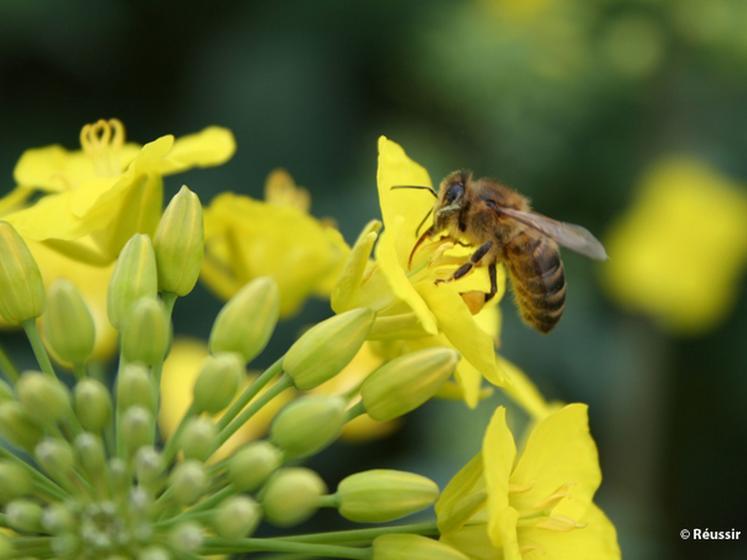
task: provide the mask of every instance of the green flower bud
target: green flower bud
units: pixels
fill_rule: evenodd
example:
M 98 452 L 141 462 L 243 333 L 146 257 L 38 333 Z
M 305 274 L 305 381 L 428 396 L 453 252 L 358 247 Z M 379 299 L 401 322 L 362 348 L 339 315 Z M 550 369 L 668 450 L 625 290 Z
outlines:
M 210 334 L 209 346 L 211 353 L 232 352 L 240 354 L 247 363 L 254 359 L 265 347 L 271 336 L 278 320 L 279 308 L 279 291 L 276 283 L 271 277 L 259 277 L 248 283 L 226 303 L 216 318 Z
M 199 461 L 193 460 L 188 460 L 178 466 L 171 472 L 170 482 L 173 488 L 174 496 L 179 503 L 186 506 L 196 502 L 206 491 L 208 487 L 208 477 L 205 468 Z
M 283 360 L 283 369 L 293 380 L 297 388 L 304 390 L 312 389 L 336 375 L 351 361 L 364 342 L 375 317 L 374 312 L 367 308 L 357 308 L 332 317 L 315 325 L 303 334 L 288 350 Z
M 376 523 L 392 521 L 421 510 L 433 504 L 439 495 L 438 486 L 428 478 L 408 472 L 382 469 L 361 472 L 348 476 L 340 482 L 337 492 L 340 514 L 347 519 L 357 522 Z
M 131 454 L 144 445 L 152 445 L 154 436 L 153 423 L 153 416 L 149 410 L 139 406 L 132 406 L 125 411 L 122 420 L 122 433 L 126 448 Z
M 257 441 L 248 444 L 233 455 L 228 463 L 228 475 L 229 479 L 238 492 L 250 492 L 258 489 L 276 469 L 281 465 L 283 457 L 282 452 L 270 443 L 265 441 Z
M 20 403 L 13 401 L 0 402 L 0 435 L 15 445 L 28 451 L 32 451 L 43 435 L 42 429 L 38 426 Z
M 326 486 L 319 476 L 308 468 L 284 468 L 275 473 L 267 482 L 262 492 L 262 504 L 266 519 L 271 523 L 280 527 L 289 527 L 301 523 L 310 517 L 319 508 L 319 499 L 326 491 Z
M 167 549 L 159 546 L 153 545 L 154 546 L 149 546 L 141 550 L 137 556 L 137 560 L 171 560 L 171 556 Z
M 344 265 L 339 275 L 338 280 L 330 296 L 330 303 L 332 308 L 337 314 L 357 306 L 353 304 L 357 298 L 358 293 L 366 271 L 368 269 L 372 250 L 382 226 L 381 221 L 373 220 L 366 225 L 356 240 Z
M 57 422 L 71 412 L 70 399 L 69 393 L 64 384 L 49 375 L 38 372 L 29 371 L 23 373 L 17 383 L 17 389 L 19 400 L 29 415 L 45 423 L 50 424 Z
M 65 534 L 61 534 L 54 536 L 51 540 L 51 549 L 56 558 L 67 558 L 74 557 L 76 552 L 78 552 L 81 543 L 77 535 L 67 533 Z
M 4 534 L 0 534 L 0 559 L 4 560 L 6 559 L 13 558 L 15 552 L 14 547 L 10 539 Z
M 75 518 L 69 508 L 63 504 L 58 502 L 53 502 L 45 508 L 42 515 L 41 522 L 43 528 L 47 531 L 53 534 L 57 534 L 69 531 L 75 527 Z
M 412 411 L 434 396 L 438 390 L 453 372 L 459 359 L 458 353 L 448 348 L 429 348 L 399 357 L 385 364 L 368 376 L 361 387 L 361 394 L 366 411 L 375 420 L 384 421 L 391 420 Z
M 373 560 L 468 560 L 467 556 L 446 544 L 420 535 L 410 534 L 392 534 L 378 536 L 373 543 Z
M 175 526 L 169 533 L 169 543 L 178 551 L 184 553 L 192 553 L 198 550 L 202 544 L 203 540 L 203 531 L 201 526 L 197 523 L 188 521 Z
M 135 234 L 126 244 L 120 254 L 111 277 L 108 294 L 108 313 L 111 324 L 117 329 L 121 329 L 136 301 L 144 297 L 157 297 L 157 271 L 154 251 L 149 237 L 144 234 Z
M 139 449 L 135 457 L 135 468 L 138 480 L 143 484 L 147 484 L 157 480 L 159 476 L 163 473 L 165 466 L 162 455 L 154 448 L 150 446 L 144 446 Z
M 42 469 L 55 479 L 62 479 L 68 476 L 73 471 L 74 463 L 74 456 L 73 451 L 68 443 L 62 439 L 50 438 L 45 438 L 35 447 L 35 456 Z
M 201 461 L 205 461 L 212 453 L 216 447 L 218 431 L 214 423 L 207 418 L 196 417 L 189 420 L 186 425 L 180 439 L 180 444 L 186 458 Z
M 21 497 L 31 494 L 33 489 L 33 485 L 31 477 L 25 469 L 19 465 L 8 461 L 2 461 L 0 464 L 0 503 L 4 504 Z
M 41 520 L 43 512 L 42 508 L 37 503 L 24 499 L 18 499 L 9 503 L 6 508 L 6 517 L 8 525 L 12 528 L 20 532 L 27 532 L 33 533 L 41 531 Z
M 106 387 L 101 382 L 88 378 L 79 381 L 76 385 L 74 391 L 74 404 L 75 412 L 80 422 L 84 429 L 97 433 L 102 431 L 108 424 L 112 411 L 112 406 L 110 394 Z
M 221 353 L 214 356 L 207 356 L 195 383 L 193 391 L 193 405 L 198 413 L 203 411 L 214 414 L 222 410 L 233 400 L 244 372 L 243 366 L 237 354 L 231 353 Z
M 139 300 L 135 303 L 122 328 L 122 352 L 127 362 L 138 362 L 153 366 L 162 362 L 167 351 L 171 336 L 171 325 L 162 302 L 155 298 L 146 297 Z
M 44 309 L 45 301 L 45 294 L 41 274 L 37 264 L 24 241 L 11 225 L 4 221 L 0 221 L 0 286 L 0 317 L 10 324 L 20 324 L 41 315 Z
M 161 218 L 153 241 L 157 264 L 159 290 L 185 296 L 194 288 L 200 273 L 204 252 L 204 233 L 202 208 L 198 196 L 185 185 L 179 191 L 170 201 Z
M 50 286 L 47 307 L 43 317 L 43 328 L 46 341 L 56 356 L 65 361 L 75 364 L 82 364 L 86 362 L 93 351 L 95 342 L 95 327 L 92 315 L 86 303 L 75 286 L 65 279 L 58 279 Z
M 254 532 L 261 518 L 261 507 L 252 499 L 245 496 L 234 496 L 226 499 L 220 504 L 213 517 L 213 524 L 216 531 L 219 535 L 225 538 L 241 538 L 246 537 Z
M 130 487 L 131 478 L 127 463 L 123 460 L 117 457 L 109 459 L 107 473 L 109 481 L 109 485 L 113 494 L 120 496 L 125 496 Z
M 106 456 L 104 448 L 100 438 L 93 434 L 87 432 L 83 432 L 76 437 L 74 443 L 77 458 L 79 463 L 88 474 L 92 476 L 97 476 L 102 472 L 106 465 Z
M 0 379 L 0 402 L 11 400 L 15 400 L 15 394 L 13 388 L 4 380 Z
M 149 410 L 153 409 L 153 389 L 150 374 L 147 368 L 140 364 L 130 363 L 125 366 L 120 372 L 117 378 L 116 384 L 117 406 L 118 410 L 124 411 L 133 406 L 139 406 Z
M 271 441 L 284 451 L 286 458 L 294 458 L 307 456 L 313 454 L 326 446 L 337 438 L 344 423 L 346 403 L 344 399 L 340 397 L 323 395 L 309 395 L 298 398 L 283 409 L 273 421 L 271 429 Z

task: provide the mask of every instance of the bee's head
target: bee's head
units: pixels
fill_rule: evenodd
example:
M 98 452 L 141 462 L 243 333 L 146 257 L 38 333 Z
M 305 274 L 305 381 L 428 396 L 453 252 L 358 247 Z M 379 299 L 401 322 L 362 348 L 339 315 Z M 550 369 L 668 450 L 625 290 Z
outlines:
M 457 220 L 459 212 L 463 209 L 466 204 L 467 198 L 466 196 L 472 176 L 471 171 L 461 170 L 450 173 L 441 183 L 440 186 L 434 214 L 434 223 L 437 230 L 448 229 L 450 224 Z

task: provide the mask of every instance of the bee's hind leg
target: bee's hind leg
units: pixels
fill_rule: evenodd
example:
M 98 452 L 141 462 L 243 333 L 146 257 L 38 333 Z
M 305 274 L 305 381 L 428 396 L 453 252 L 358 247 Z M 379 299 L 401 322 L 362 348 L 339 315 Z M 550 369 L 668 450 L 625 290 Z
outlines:
M 497 273 L 496 262 L 494 261 L 489 265 L 488 270 L 490 281 L 490 292 L 484 294 L 484 300 L 486 303 L 496 295 L 497 291 Z
M 434 282 L 437 284 L 458 280 L 467 274 L 475 266 L 479 264 L 492 247 L 493 243 L 492 241 L 488 241 L 477 248 L 474 253 L 470 256 L 470 260 L 466 263 L 462 265 L 447 279 L 439 279 Z M 493 274 L 493 278 L 491 280 L 491 291 L 495 278 L 495 274 Z

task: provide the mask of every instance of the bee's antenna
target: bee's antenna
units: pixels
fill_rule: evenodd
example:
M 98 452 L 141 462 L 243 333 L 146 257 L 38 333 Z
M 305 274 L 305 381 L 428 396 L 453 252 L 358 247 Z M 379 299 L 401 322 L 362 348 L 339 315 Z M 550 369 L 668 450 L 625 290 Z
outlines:
M 402 189 L 406 189 L 425 190 L 429 192 L 435 197 L 437 198 L 437 192 L 430 187 L 426 186 L 403 185 L 399 186 L 392 186 L 389 190 Z
M 422 219 L 416 229 L 415 236 L 417 237 L 420 235 L 420 231 L 423 226 L 426 222 L 427 220 L 430 216 L 432 212 L 433 211 L 429 209 L 428 211 Z

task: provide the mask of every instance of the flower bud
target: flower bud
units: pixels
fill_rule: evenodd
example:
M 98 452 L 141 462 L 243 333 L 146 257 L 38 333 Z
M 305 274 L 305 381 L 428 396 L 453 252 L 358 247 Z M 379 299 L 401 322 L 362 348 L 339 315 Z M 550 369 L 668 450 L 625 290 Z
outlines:
M 121 496 L 125 496 L 131 485 L 131 476 L 126 462 L 118 457 L 114 457 L 109 460 L 108 465 L 107 473 L 109 481 L 109 485 L 114 495 Z
M 241 538 L 246 537 L 254 532 L 261 518 L 261 507 L 252 499 L 245 496 L 233 496 L 224 500 L 218 507 L 213 517 L 213 524 L 216 531 L 219 535 L 225 538 Z
M 193 553 L 199 549 L 203 541 L 203 532 L 201 526 L 194 522 L 187 521 L 176 526 L 169 532 L 169 543 L 178 551 L 182 553 Z
M 44 471 L 55 479 L 64 479 L 73 471 L 74 463 L 74 454 L 69 444 L 65 440 L 53 438 L 45 438 L 35 447 L 35 457 Z
M 146 234 L 135 234 L 125 245 L 120 254 L 111 277 L 108 294 L 108 315 L 111 323 L 116 329 L 121 329 L 136 301 L 144 297 L 157 297 L 157 274 L 155 256 L 150 239 Z
M 56 535 L 50 539 L 50 547 L 55 558 L 72 558 L 79 549 L 81 544 L 80 539 L 77 535 L 68 533 Z
M 171 325 L 163 305 L 157 298 L 146 297 L 138 300 L 131 309 L 124 324 L 121 328 L 122 334 L 121 346 L 123 355 L 128 362 L 139 362 L 151 366 L 161 363 L 167 351 L 171 336 Z
M 19 465 L 8 461 L 2 461 L 0 464 L 0 503 L 5 504 L 17 498 L 29 495 L 33 489 L 32 479 L 27 471 Z
M 356 298 L 366 270 L 369 264 L 372 250 L 382 226 L 381 221 L 373 220 L 366 225 L 358 237 L 352 248 L 330 297 L 330 303 L 333 310 L 338 313 L 351 309 Z
M 376 469 L 353 474 L 342 480 L 338 486 L 339 512 L 344 518 L 357 522 L 376 523 L 392 521 L 421 510 L 433 504 L 439 495 L 438 486 L 428 478 L 408 472 L 384 469 Z
M 373 543 L 373 555 L 372 560 L 468 560 L 468 557 L 445 543 L 419 535 L 411 534 L 398 534 L 390 533 L 376 538 Z
M 43 435 L 42 429 L 38 426 L 20 403 L 13 401 L 0 402 L 0 435 L 15 445 L 28 451 L 32 451 Z
M 11 400 L 15 400 L 15 394 L 13 388 L 4 380 L 0 379 L 0 402 Z
M 50 533 L 57 534 L 69 531 L 75 526 L 75 519 L 69 508 L 62 503 L 58 502 L 53 502 L 44 509 L 41 520 L 42 527 Z
M 208 487 L 208 477 L 204 467 L 199 461 L 193 460 L 188 460 L 178 466 L 171 472 L 170 482 L 173 488 L 174 496 L 179 503 L 185 506 L 190 505 L 195 502 L 204 494 Z
M 152 444 L 154 436 L 153 423 L 153 416 L 149 410 L 139 406 L 132 406 L 125 411 L 122 420 L 122 433 L 125 445 L 129 452 L 133 453 L 142 446 Z
M 229 479 L 238 492 L 251 492 L 260 487 L 267 479 L 282 463 L 282 452 L 270 443 L 265 441 L 257 441 L 248 444 L 233 455 L 228 463 L 228 475 Z
M 90 476 L 97 476 L 102 472 L 106 465 L 106 457 L 102 442 L 99 437 L 87 432 L 83 432 L 76 437 L 74 443 L 77 458 L 79 463 Z
M 168 204 L 160 220 L 153 242 L 157 265 L 159 290 L 185 296 L 193 289 L 198 279 L 204 254 L 204 232 L 202 207 L 197 195 L 184 185 Z
M 418 407 L 431 398 L 453 372 L 459 359 L 458 353 L 448 348 L 429 348 L 399 357 L 385 364 L 368 376 L 361 387 L 361 394 L 366 411 L 375 420 L 384 421 L 391 420 L 407 413 Z
M 153 389 L 149 371 L 143 365 L 131 363 L 125 366 L 120 372 L 117 378 L 116 384 L 117 406 L 118 410 L 124 411 L 133 406 L 139 406 L 149 410 L 153 408 Z
M 298 467 L 294 468 L 284 468 L 275 473 L 267 482 L 262 492 L 262 504 L 266 519 L 271 523 L 279 527 L 289 527 L 301 523 L 310 517 L 319 508 L 319 499 L 326 491 L 326 486 L 319 476 L 309 469 Z
M 165 466 L 162 455 L 156 449 L 151 446 L 144 446 L 139 449 L 135 457 L 135 469 L 137 477 L 140 483 L 144 484 L 148 484 L 155 481 L 164 472 Z
M 218 433 L 217 428 L 213 422 L 207 418 L 196 417 L 189 420 L 186 425 L 180 439 L 180 445 L 187 459 L 195 459 L 199 461 L 205 461 L 212 453 L 216 446 Z
M 168 550 L 162 547 L 156 545 L 152 545 L 147 547 L 143 549 L 138 553 L 137 560 L 171 560 L 172 557 Z
M 87 378 L 79 381 L 76 385 L 74 391 L 74 406 L 76 415 L 84 429 L 97 433 L 101 432 L 107 425 L 111 416 L 112 406 L 110 394 L 106 387 L 100 382 L 93 379 Z
M 283 360 L 283 369 L 293 380 L 297 388 L 304 390 L 312 389 L 336 375 L 351 361 L 364 342 L 375 317 L 374 312 L 367 308 L 357 308 L 332 317 L 313 326 L 300 337 L 288 350 Z
M 323 448 L 336 439 L 345 421 L 345 412 L 346 404 L 344 399 L 340 397 L 324 395 L 308 395 L 299 398 L 289 404 L 277 415 L 272 424 L 271 431 L 271 440 L 274 444 L 283 449 L 286 458 L 294 458 L 308 456 Z
M 82 364 L 86 362 L 93 351 L 95 342 L 95 327 L 92 315 L 86 303 L 75 286 L 65 279 L 58 279 L 50 286 L 46 310 L 43 317 L 43 327 L 45 340 L 56 356 L 65 361 L 74 364 Z
M 37 264 L 24 241 L 11 225 L 4 221 L 0 221 L 0 280 L 0 316 L 8 323 L 17 325 L 41 315 L 44 309 L 45 301 L 44 288 L 40 271 Z
M 231 353 L 221 353 L 214 356 L 207 356 L 195 383 L 193 393 L 193 405 L 198 413 L 203 411 L 214 414 L 222 410 L 231 402 L 235 395 L 244 372 L 243 366 L 237 354 Z
M 35 533 L 41 531 L 41 520 L 43 512 L 41 506 L 34 502 L 24 499 L 18 499 L 9 503 L 6 508 L 6 519 L 8 524 L 11 528 L 21 532 Z
M 23 373 L 17 383 L 17 389 L 19 400 L 25 409 L 31 416 L 49 424 L 56 422 L 65 417 L 71 411 L 69 393 L 66 387 L 54 377 L 38 372 L 29 371 Z
M 15 552 L 14 547 L 10 539 L 4 534 L 0 533 L 0 559 L 4 560 L 7 559 L 15 557 Z
M 216 318 L 210 334 L 209 346 L 211 353 L 232 352 L 240 354 L 246 363 L 250 362 L 264 349 L 272 334 L 277 323 L 279 310 L 279 291 L 276 283 L 271 277 L 259 277 L 248 283 L 226 303 Z

